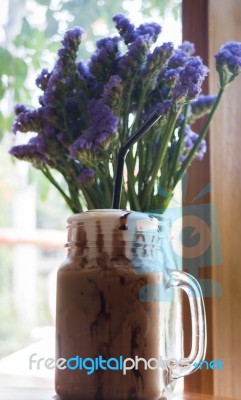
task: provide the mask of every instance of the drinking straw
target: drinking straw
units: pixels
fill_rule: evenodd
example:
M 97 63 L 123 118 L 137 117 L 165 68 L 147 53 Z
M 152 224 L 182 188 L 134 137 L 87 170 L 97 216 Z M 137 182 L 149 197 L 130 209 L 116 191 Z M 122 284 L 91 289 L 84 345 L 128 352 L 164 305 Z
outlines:
M 133 144 L 135 144 L 149 129 L 153 125 L 157 122 L 162 115 L 158 109 L 151 113 L 147 119 L 136 132 L 133 133 L 133 134 L 120 149 L 118 153 L 117 160 L 117 164 L 115 178 L 113 194 L 112 205 L 112 209 L 120 209 L 120 202 L 122 186 L 123 172 L 124 164 L 127 153 Z

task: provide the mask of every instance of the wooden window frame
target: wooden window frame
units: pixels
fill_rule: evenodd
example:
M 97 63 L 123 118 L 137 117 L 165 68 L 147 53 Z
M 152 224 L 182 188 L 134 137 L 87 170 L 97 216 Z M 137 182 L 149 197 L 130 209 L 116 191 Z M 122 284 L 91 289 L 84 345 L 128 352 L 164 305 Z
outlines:
M 240 132 L 241 120 L 240 106 L 241 102 L 241 76 L 225 89 L 224 95 L 210 127 L 208 139 L 208 152 L 202 162 L 194 162 L 189 172 L 188 189 L 182 205 L 199 204 L 192 199 L 210 182 L 213 190 L 202 199 L 200 203 L 211 203 L 215 205 L 218 214 L 223 260 L 222 265 L 215 265 L 214 257 L 209 267 L 198 268 L 199 279 L 209 279 L 220 284 L 222 292 L 220 297 L 204 298 L 207 317 L 208 339 L 206 360 L 219 359 L 224 361 L 224 370 L 206 371 L 205 369 L 197 372 L 185 379 L 185 390 L 189 392 L 208 393 L 235 399 L 241 399 L 240 371 L 241 349 L 241 206 L 241 136 Z M 196 53 L 202 57 L 204 62 L 210 69 L 209 76 L 204 85 L 203 93 L 217 93 L 218 87 L 218 79 L 213 57 L 223 43 L 230 41 L 241 41 L 241 0 L 182 0 L 183 39 L 195 43 Z M 185 354 L 189 351 L 191 342 L 189 309 L 184 298 Z

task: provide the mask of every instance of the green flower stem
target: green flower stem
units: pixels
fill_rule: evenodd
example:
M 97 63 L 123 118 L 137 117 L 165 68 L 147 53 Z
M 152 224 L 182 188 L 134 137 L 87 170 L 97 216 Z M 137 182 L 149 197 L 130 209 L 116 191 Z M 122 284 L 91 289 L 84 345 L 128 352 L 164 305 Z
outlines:
M 195 156 L 200 144 L 204 138 L 207 132 L 214 114 L 218 106 L 224 91 L 225 86 L 221 86 L 217 97 L 215 103 L 214 103 L 212 108 L 204 125 L 199 134 L 199 136 L 192 149 L 184 161 L 181 167 L 177 173 L 174 178 L 174 182 L 172 187 L 173 191 L 175 187 L 184 174 L 187 169 Z
M 156 158 L 156 162 L 155 162 L 151 171 L 151 178 L 147 185 L 147 188 L 145 189 L 143 201 L 144 202 L 146 208 L 146 205 L 153 189 L 157 175 L 161 168 L 166 154 L 167 149 L 173 133 L 178 115 L 179 111 L 174 112 L 174 110 L 173 109 L 170 113 L 168 122 L 167 127 L 164 134 L 163 139 Z
M 63 156 L 61 162 L 61 167 L 58 168 L 59 171 L 63 176 L 68 186 L 68 188 L 71 200 L 73 205 L 74 205 L 74 210 L 73 208 L 74 213 L 79 213 L 83 211 L 79 198 L 79 184 L 77 179 L 76 168 L 73 161 L 69 163 Z
M 123 136 L 123 141 L 122 146 L 128 138 L 128 124 L 130 109 L 131 98 L 133 90 L 134 85 L 137 77 L 138 79 L 139 77 L 139 71 L 137 71 L 137 72 L 133 77 L 131 81 L 130 87 L 128 89 L 128 94 L 125 102 L 124 103 L 124 111 L 125 109 L 123 120 L 123 133 L 122 138 Z M 149 83 L 151 83 L 151 79 L 145 89 L 141 94 L 141 96 L 138 101 L 138 108 L 137 110 L 135 119 L 131 129 L 131 133 L 132 135 L 137 128 L 139 121 L 140 115 L 143 110 L 146 93 L 149 87 Z
M 101 165 L 96 164 L 89 158 L 87 159 L 85 159 L 84 162 L 87 168 L 88 167 L 94 169 L 101 179 L 101 180 L 104 185 L 105 191 L 105 198 L 110 206 L 111 204 L 112 195 L 111 191 L 110 186 L 108 183 L 106 178 L 109 174 L 104 174 L 100 166 Z
M 74 210 L 73 208 L 74 213 L 79 213 L 83 211 L 83 209 L 80 203 L 79 197 L 78 195 L 78 191 L 79 189 L 75 187 L 75 184 L 74 187 L 72 182 L 68 180 L 67 182 L 69 191 L 72 201 L 74 205 Z
M 128 136 L 128 120 L 129 112 L 131 97 L 135 80 L 137 76 L 136 74 L 133 79 L 128 93 L 123 121 L 123 133 L 122 137 L 124 138 L 123 144 L 127 140 Z M 140 117 L 142 111 L 144 106 L 145 96 L 149 87 L 148 83 L 138 102 L 138 109 L 135 118 L 134 122 L 131 129 L 131 135 L 137 129 Z M 135 183 L 133 181 L 128 187 L 128 194 L 131 198 L 130 202 L 136 210 L 140 210 L 140 206 L 139 202 L 138 197 L 135 190 Z M 128 179 L 130 179 L 130 176 L 134 176 L 135 165 L 136 163 L 137 151 L 135 156 L 133 155 L 133 151 L 130 151 L 126 160 L 128 172 Z M 142 153 L 142 147 L 139 142 L 139 148 Z
M 111 186 L 108 182 L 107 177 L 110 175 L 106 174 L 102 174 L 102 182 L 104 186 L 105 190 L 105 199 L 106 199 L 108 204 L 110 205 L 108 206 L 111 206 L 112 200 Z
M 138 107 L 136 113 L 135 119 L 132 128 L 132 134 L 133 134 L 140 124 L 140 118 L 142 111 L 143 113 L 145 98 L 147 97 L 147 93 L 151 83 L 151 78 L 152 80 L 154 75 L 152 75 L 150 80 L 146 85 L 146 86 L 141 93 L 141 95 L 138 101 Z
M 111 206 L 112 200 L 111 182 L 109 179 L 110 175 L 108 170 L 106 170 L 106 166 L 108 169 L 108 164 L 100 163 L 102 164 L 96 165 L 93 162 L 92 167 L 93 169 L 97 170 L 101 178 L 102 183 L 104 186 L 105 191 L 105 195 L 104 195 L 107 205 L 108 203 L 110 207 Z
M 141 165 L 146 165 L 146 163 L 143 163 L 146 158 L 145 156 L 147 151 L 147 150 L 143 145 L 142 140 L 140 144 L 139 142 L 138 151 L 139 166 L 138 171 L 138 194 L 142 193 L 141 192 L 141 188 L 143 183 L 144 178 L 143 173 L 143 168 L 141 168 Z
M 188 117 L 188 108 L 189 104 L 187 103 L 184 107 L 184 120 L 181 127 L 179 134 L 179 138 L 175 153 L 173 157 L 173 158 L 170 170 L 168 183 L 166 188 L 164 189 L 168 189 L 171 185 L 172 180 L 174 175 L 175 175 L 175 170 L 176 172 L 178 166 L 184 141 L 184 133 Z
M 149 197 L 148 198 L 145 204 L 145 210 L 149 210 L 154 207 L 152 207 L 155 201 L 154 198 L 155 200 L 154 194 L 153 196 L 154 191 L 154 187 L 152 187 L 152 190 Z M 145 194 L 145 191 L 144 192 Z
M 138 104 L 138 108 L 136 113 L 135 120 L 132 127 L 132 134 L 133 134 L 140 124 L 140 117 L 142 112 L 144 108 L 144 104 L 150 84 L 151 84 L 151 80 L 150 80 L 141 94 Z M 137 150 L 135 160 L 135 162 L 138 154 L 139 162 L 139 176 L 138 174 L 139 180 L 138 185 L 139 191 L 138 191 L 140 194 L 140 189 L 142 182 L 143 177 L 142 172 L 142 170 L 140 166 L 145 156 L 144 154 L 145 152 L 145 145 L 143 145 L 143 140 L 141 140 L 141 141 L 137 143 Z M 151 132 L 148 133 L 151 134 Z M 152 76 L 151 79 L 153 78 Z
M 128 173 L 128 194 L 130 202 L 131 205 L 132 203 L 135 210 L 140 210 L 140 205 L 138 197 L 135 190 L 135 178 L 130 184 L 131 177 L 132 175 L 134 179 L 134 169 L 135 161 L 131 151 L 130 153 L 129 151 L 127 158 L 126 157 L 126 162 Z
M 158 200 L 158 204 L 156 205 L 156 209 L 160 210 L 160 213 L 164 213 L 167 208 L 169 204 L 172 199 L 173 195 L 172 193 L 169 193 L 169 196 L 165 196 L 161 195 Z
M 167 184 L 168 176 L 168 172 L 170 168 L 169 163 L 169 157 L 168 150 L 165 156 L 162 164 L 160 180 L 160 184 L 162 188 L 166 188 Z
M 127 197 L 130 205 L 130 207 L 132 210 L 139 211 L 141 210 L 138 198 L 135 192 L 133 185 L 128 184 L 127 193 L 128 193 Z
M 69 198 L 63 190 L 56 181 L 48 169 L 49 168 L 43 167 L 42 166 L 41 171 L 44 175 L 55 187 L 60 193 L 64 199 L 68 207 L 74 212 L 75 208 L 73 204 L 72 203 L 71 198 Z
M 88 209 L 92 209 L 99 208 L 99 206 L 96 207 L 93 201 L 92 200 L 92 196 L 94 200 L 95 198 L 96 200 L 96 192 L 90 189 L 92 188 L 87 188 L 81 187 L 81 192 L 82 190 L 83 195 L 88 206 Z M 99 203 L 99 197 L 98 199 L 98 205 Z

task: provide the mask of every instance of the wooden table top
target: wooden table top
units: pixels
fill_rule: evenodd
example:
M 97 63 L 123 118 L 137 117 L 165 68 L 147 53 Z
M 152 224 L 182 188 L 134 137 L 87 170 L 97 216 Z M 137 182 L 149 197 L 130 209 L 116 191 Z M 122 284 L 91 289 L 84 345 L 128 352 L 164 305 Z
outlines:
M 0 400 L 58 400 L 58 398 L 55 394 L 54 389 L 26 388 L 0 388 Z M 226 397 L 215 396 L 202 394 L 186 393 L 182 397 L 178 396 L 178 399 L 175 400 L 233 400 Z

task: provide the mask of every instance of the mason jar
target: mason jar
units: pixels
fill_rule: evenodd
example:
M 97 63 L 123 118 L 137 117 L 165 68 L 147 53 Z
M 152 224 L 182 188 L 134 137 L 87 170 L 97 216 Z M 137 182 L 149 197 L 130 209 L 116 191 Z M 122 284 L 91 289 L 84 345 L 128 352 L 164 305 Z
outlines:
M 143 213 L 120 210 L 93 210 L 74 215 L 68 219 L 68 229 L 67 258 L 59 268 L 57 282 L 56 345 L 56 392 L 62 400 L 158 400 L 174 389 L 176 379 L 192 373 L 204 356 L 206 344 L 205 313 L 201 291 L 198 283 L 191 275 L 172 269 L 167 260 L 167 248 L 163 241 L 163 231 L 160 221 L 151 215 Z M 174 288 L 185 290 L 189 298 L 192 320 L 192 348 L 189 357 L 178 359 L 170 354 L 171 345 L 168 326 L 174 326 L 172 319 L 180 316 L 170 312 Z

